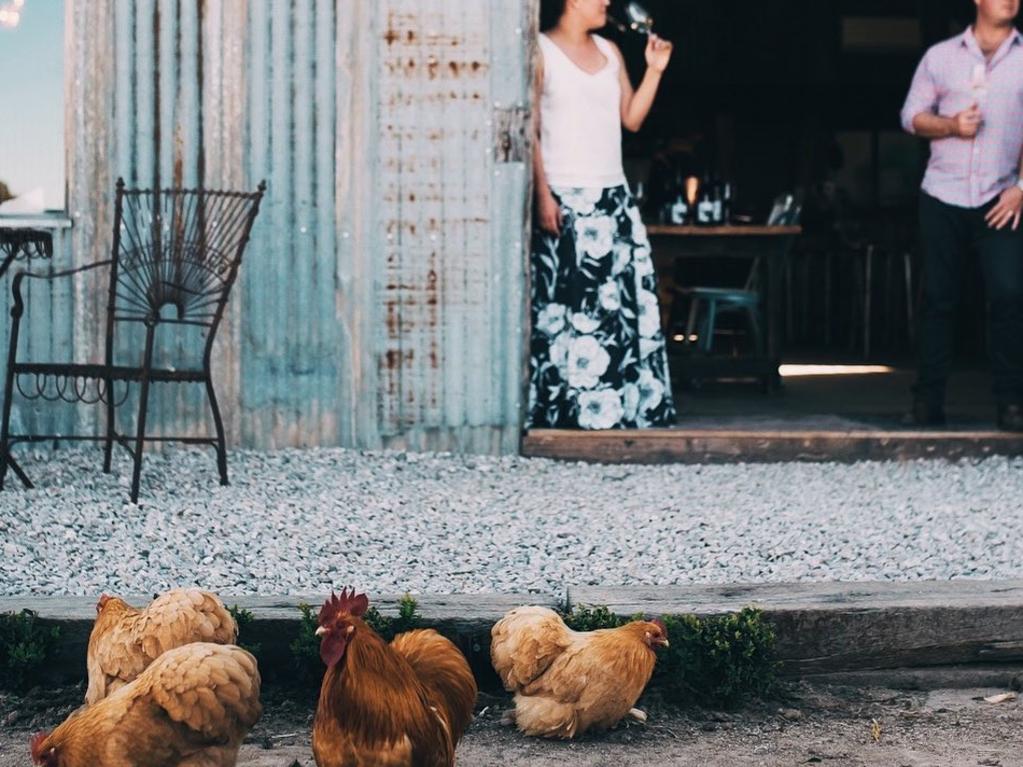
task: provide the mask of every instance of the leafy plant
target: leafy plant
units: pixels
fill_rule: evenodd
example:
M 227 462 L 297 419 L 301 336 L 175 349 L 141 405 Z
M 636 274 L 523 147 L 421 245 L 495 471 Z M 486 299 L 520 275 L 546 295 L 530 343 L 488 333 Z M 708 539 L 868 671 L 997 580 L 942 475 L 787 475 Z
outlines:
M 227 607 L 228 611 L 235 620 L 238 626 L 238 646 L 249 652 L 258 659 L 261 651 L 261 644 L 257 643 L 248 644 L 241 641 L 248 629 L 254 621 L 254 616 L 252 612 L 237 605 L 231 607 Z
M 320 640 L 315 634 L 318 627 L 318 612 L 307 603 L 301 603 L 297 606 L 301 614 L 298 634 L 289 646 L 296 670 L 301 680 L 318 683 L 324 673 L 324 667 L 319 655 Z
M 363 617 L 364 621 L 386 641 L 390 641 L 398 634 L 421 627 L 422 622 L 418 610 L 418 602 L 409 594 L 405 594 L 399 601 L 399 612 L 397 618 L 390 618 L 381 614 L 375 607 L 370 607 Z
M 27 609 L 19 613 L 0 613 L 0 688 L 17 689 L 25 689 L 36 683 L 40 671 L 48 662 L 56 649 L 60 634 L 59 626 L 47 627 L 39 624 L 37 613 Z
M 592 607 L 578 606 L 562 613 L 562 617 L 568 627 L 576 631 L 590 631 L 609 628 L 618 628 L 629 621 L 612 612 L 605 606 Z

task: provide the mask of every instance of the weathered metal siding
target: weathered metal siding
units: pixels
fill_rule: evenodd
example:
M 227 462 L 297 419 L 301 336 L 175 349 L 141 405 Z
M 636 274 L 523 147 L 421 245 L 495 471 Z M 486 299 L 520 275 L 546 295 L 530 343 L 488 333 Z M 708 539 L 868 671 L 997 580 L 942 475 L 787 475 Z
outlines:
M 66 255 L 80 265 L 107 257 L 114 181 L 121 174 L 132 184 L 252 188 L 265 177 L 270 187 L 250 243 L 217 352 L 215 368 L 232 443 L 255 447 L 294 445 L 394 446 L 512 453 L 518 446 L 523 396 L 528 152 L 503 132 L 517 133 L 528 119 L 530 50 L 537 0 L 118 0 L 68 0 L 69 208 L 75 223 Z M 88 277 L 77 282 L 70 300 L 77 357 L 98 359 L 102 353 L 103 286 Z M 201 433 L 209 424 L 200 393 L 157 389 L 154 429 Z M 186 347 L 186 339 L 166 338 L 164 354 Z M 82 426 L 91 426 L 93 413 L 81 408 Z

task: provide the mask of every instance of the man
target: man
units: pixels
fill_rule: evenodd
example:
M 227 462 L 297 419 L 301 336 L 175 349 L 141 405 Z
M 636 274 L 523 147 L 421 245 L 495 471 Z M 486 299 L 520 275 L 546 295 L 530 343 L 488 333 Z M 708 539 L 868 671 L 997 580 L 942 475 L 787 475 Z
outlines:
M 931 156 L 921 192 L 920 217 L 924 260 L 919 372 L 910 422 L 922 426 L 939 426 L 945 423 L 944 404 L 946 382 L 952 361 L 953 332 L 963 264 L 972 252 L 980 260 L 990 307 L 990 344 L 993 384 L 998 405 L 997 420 L 1002 430 L 1023 431 L 1023 234 L 1020 230 L 1023 190 L 1020 179 L 1023 156 L 1023 38 L 1013 23 L 1020 10 L 1020 0 L 977 0 L 976 23 L 961 35 L 933 46 L 926 54 L 917 71 L 901 116 L 905 130 L 931 141 Z

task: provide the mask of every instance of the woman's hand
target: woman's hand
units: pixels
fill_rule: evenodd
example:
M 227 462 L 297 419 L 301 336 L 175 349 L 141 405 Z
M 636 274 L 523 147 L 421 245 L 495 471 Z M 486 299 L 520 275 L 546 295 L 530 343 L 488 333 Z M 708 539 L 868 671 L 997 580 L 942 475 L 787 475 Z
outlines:
M 554 236 L 560 236 L 562 230 L 563 220 L 560 205 L 549 189 L 538 190 L 537 197 L 539 227 L 545 232 Z
M 670 61 L 673 51 L 673 44 L 666 40 L 661 39 L 657 35 L 650 33 L 645 53 L 646 60 L 648 67 L 658 73 L 663 73 L 666 69 Z

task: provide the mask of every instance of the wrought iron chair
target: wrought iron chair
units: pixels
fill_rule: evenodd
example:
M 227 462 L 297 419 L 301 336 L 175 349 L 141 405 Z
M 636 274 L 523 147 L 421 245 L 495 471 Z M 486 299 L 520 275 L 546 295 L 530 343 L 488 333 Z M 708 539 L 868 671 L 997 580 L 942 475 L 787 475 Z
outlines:
M 13 468 L 27 488 L 33 486 L 10 454 L 11 446 L 20 442 L 79 440 L 104 442 L 104 472 L 110 473 L 113 443 L 123 445 L 133 458 L 131 501 L 137 503 L 144 446 L 147 441 L 170 441 L 214 446 L 222 486 L 228 483 L 224 427 L 212 381 L 210 363 L 215 337 L 266 187 L 264 181 L 254 193 L 182 189 L 144 190 L 126 189 L 122 179 L 117 180 L 111 259 L 72 270 L 47 275 L 21 271 L 14 279 L 11 335 L 0 434 L 0 490 L 9 468 Z M 19 328 L 25 307 L 21 286 L 25 279 L 50 280 L 74 277 L 93 270 L 109 270 L 104 364 L 29 362 L 18 359 Z M 148 436 L 145 429 L 151 383 L 204 384 L 216 431 L 215 437 L 176 436 Z M 16 392 L 27 399 L 106 405 L 106 431 L 103 436 L 10 434 L 12 398 Z M 154 364 L 159 329 L 170 326 L 193 329 L 203 341 L 202 364 Z M 126 402 L 133 385 L 139 386 L 139 404 L 133 439 L 117 432 L 114 412 Z M 127 344 L 135 364 L 118 364 L 125 353 L 125 336 L 130 341 L 129 325 L 145 337 L 141 348 Z

